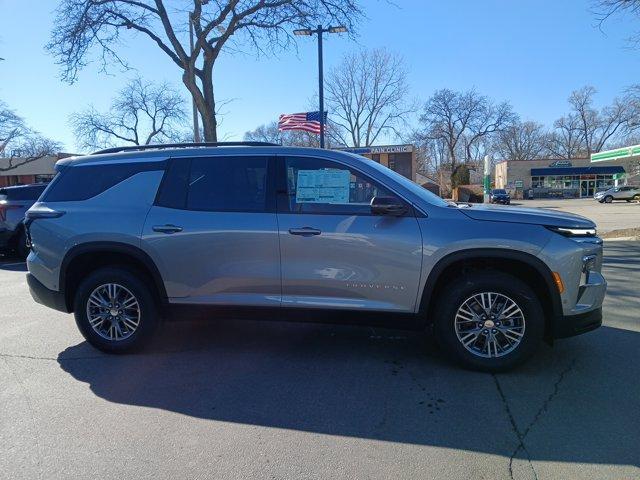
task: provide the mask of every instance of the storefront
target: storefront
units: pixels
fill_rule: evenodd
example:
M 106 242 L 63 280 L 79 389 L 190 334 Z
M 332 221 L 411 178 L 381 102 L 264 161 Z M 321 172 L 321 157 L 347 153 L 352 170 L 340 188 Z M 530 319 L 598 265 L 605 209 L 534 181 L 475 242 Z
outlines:
M 621 166 L 609 166 L 605 167 L 576 167 L 554 168 L 535 168 L 531 169 L 531 188 L 541 193 L 544 188 L 551 192 L 556 191 L 563 197 L 591 197 L 598 191 L 605 190 L 614 186 L 615 180 L 615 175 L 624 174 L 624 168 Z
M 609 161 L 607 166 L 592 165 L 588 157 L 568 160 L 551 160 L 507 161 L 496 163 L 493 181 L 496 188 L 503 188 L 509 190 L 515 198 L 529 197 L 531 194 L 535 198 L 560 197 L 565 198 L 579 198 L 592 197 L 596 192 L 610 188 L 620 181 L 626 181 L 627 173 L 634 168 L 630 160 Z

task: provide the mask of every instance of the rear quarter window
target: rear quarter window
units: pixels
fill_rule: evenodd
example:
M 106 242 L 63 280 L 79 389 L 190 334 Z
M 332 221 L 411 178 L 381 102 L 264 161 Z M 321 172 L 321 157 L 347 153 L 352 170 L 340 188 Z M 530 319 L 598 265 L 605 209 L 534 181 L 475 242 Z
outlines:
M 69 166 L 64 168 L 56 177 L 45 193 L 43 200 L 49 202 L 81 201 L 94 197 L 121 182 L 140 172 L 164 170 L 166 164 L 165 160 L 158 162 L 140 162 Z

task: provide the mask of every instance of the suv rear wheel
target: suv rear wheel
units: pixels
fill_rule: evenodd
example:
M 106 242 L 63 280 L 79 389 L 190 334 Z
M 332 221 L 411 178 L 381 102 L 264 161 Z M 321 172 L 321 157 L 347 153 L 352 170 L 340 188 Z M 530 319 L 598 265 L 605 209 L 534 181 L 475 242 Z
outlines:
M 497 372 L 507 370 L 521 363 L 534 353 L 543 337 L 544 329 L 544 314 L 537 296 L 528 285 L 510 275 L 499 272 L 477 272 L 466 275 L 462 281 L 453 282 L 444 288 L 435 311 L 435 332 L 439 343 L 445 352 L 459 363 L 468 368 L 490 372 Z
M 99 269 L 92 273 L 81 282 L 75 295 L 74 308 L 76 322 L 82 334 L 89 343 L 100 350 L 111 353 L 122 353 L 136 350 L 148 341 L 158 324 L 157 313 L 153 295 L 145 284 L 137 274 L 127 269 L 118 267 L 109 267 Z

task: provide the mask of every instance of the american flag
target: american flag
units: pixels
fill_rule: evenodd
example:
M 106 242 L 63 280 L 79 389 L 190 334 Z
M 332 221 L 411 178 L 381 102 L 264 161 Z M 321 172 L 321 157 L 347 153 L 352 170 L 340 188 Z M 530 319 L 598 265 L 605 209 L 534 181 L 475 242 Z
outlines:
M 279 116 L 278 128 L 280 131 L 291 130 L 301 130 L 319 134 L 321 129 L 320 126 L 320 111 L 315 111 L 313 112 L 309 112 L 289 114 L 283 114 Z M 326 126 L 327 112 L 324 112 L 324 123 Z

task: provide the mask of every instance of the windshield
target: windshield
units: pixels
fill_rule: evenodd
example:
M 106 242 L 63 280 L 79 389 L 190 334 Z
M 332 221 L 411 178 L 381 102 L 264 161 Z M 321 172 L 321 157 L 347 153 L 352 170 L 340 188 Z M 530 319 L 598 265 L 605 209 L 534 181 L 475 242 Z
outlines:
M 506 194 L 506 191 L 503 189 L 494 189 L 493 192 L 493 194 Z
M 377 169 L 394 180 L 399 183 L 404 187 L 433 205 L 446 207 L 451 204 L 437 195 L 400 174 L 385 166 L 373 161 L 366 163 L 376 169 Z M 343 152 L 357 158 L 362 161 L 368 159 L 359 155 L 347 152 Z

